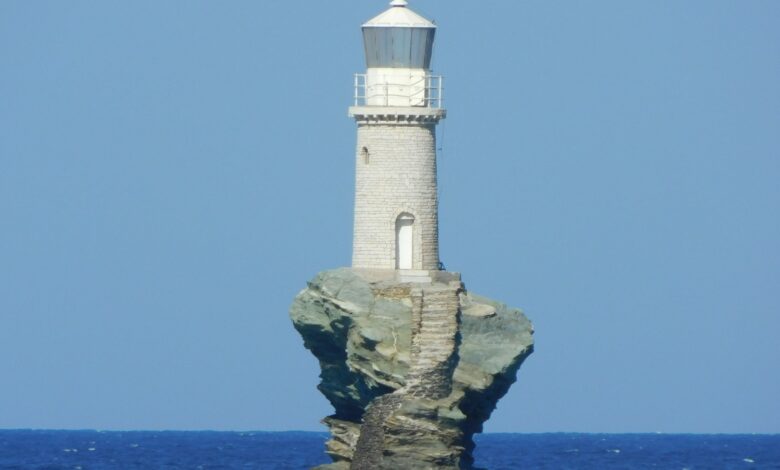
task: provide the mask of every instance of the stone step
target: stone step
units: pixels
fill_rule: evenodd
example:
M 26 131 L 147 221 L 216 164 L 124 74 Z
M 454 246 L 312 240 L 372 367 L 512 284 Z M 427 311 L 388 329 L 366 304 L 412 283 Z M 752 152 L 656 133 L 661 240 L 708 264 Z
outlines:
M 456 343 L 448 337 L 443 336 L 441 337 L 431 338 L 428 340 L 420 343 L 420 351 L 423 352 L 440 348 L 445 348 L 454 349 Z
M 457 329 L 457 323 L 454 321 L 441 321 L 438 320 L 434 321 L 422 321 L 422 328 L 434 328 L 453 329 Z
M 453 355 L 453 351 L 442 351 L 438 353 L 433 353 L 425 355 L 422 354 L 411 363 L 413 369 L 415 365 L 421 364 L 421 361 L 426 361 L 441 362 L 445 361 Z
M 418 343 L 423 342 L 420 344 L 430 342 L 448 344 L 454 344 L 455 340 L 454 338 L 455 334 L 455 330 L 448 331 L 440 329 L 436 329 L 425 333 L 418 334 L 412 341 Z
M 433 361 L 438 362 L 445 361 L 452 355 L 454 351 L 439 351 L 439 352 L 427 354 L 420 354 L 411 364 L 412 368 L 421 361 Z
M 456 314 L 448 312 L 444 313 L 435 315 L 429 315 L 423 314 L 421 318 L 421 323 L 425 324 L 428 323 L 436 323 L 440 324 L 443 323 L 448 324 L 457 325 L 457 319 Z
M 432 359 L 435 357 L 443 357 L 445 358 L 450 356 L 454 351 L 453 347 L 448 349 L 442 349 L 435 351 L 427 352 L 421 352 L 418 358 L 421 359 Z
M 423 331 L 436 333 L 437 332 L 453 332 L 457 330 L 457 324 L 453 322 L 441 323 L 429 323 L 423 322 L 418 331 L 421 332 Z
M 458 299 L 459 301 L 459 296 L 452 292 L 446 289 L 433 291 L 428 288 L 423 289 L 424 296 L 433 300 L 447 301 L 448 302 L 454 299 Z
M 457 329 L 458 324 L 454 321 L 443 322 L 441 321 L 434 321 L 430 322 L 423 321 L 421 324 L 421 329 L 425 329 L 430 330 L 437 328 L 442 329 L 453 330 Z
M 413 376 L 419 377 L 421 380 L 426 381 L 431 378 L 431 376 L 441 372 L 447 369 L 446 361 L 437 361 L 427 360 L 423 363 L 419 363 L 414 372 Z
M 439 331 L 443 331 L 452 332 L 457 330 L 457 324 L 453 322 L 439 323 L 431 323 L 423 322 L 419 330 L 420 331 L 435 332 Z
M 417 372 L 419 372 L 426 377 L 430 375 L 431 371 L 439 370 L 440 369 L 442 370 L 448 367 L 448 360 L 450 356 L 444 356 L 446 357 L 428 358 L 421 358 L 420 362 L 416 363 Z
M 420 354 L 425 353 L 429 351 L 448 350 L 454 350 L 455 346 L 454 342 L 448 341 L 431 341 L 420 348 Z
M 438 299 L 432 298 L 429 296 L 425 296 L 425 309 L 438 308 L 455 308 L 459 307 L 459 304 L 448 299 Z
M 443 353 L 450 353 L 455 350 L 454 345 L 441 344 L 436 347 L 428 347 L 422 348 L 419 354 L 422 356 L 427 355 Z
M 446 361 L 452 354 L 452 352 L 443 352 L 439 354 L 420 355 L 411 363 L 412 367 L 411 366 L 412 372 L 416 365 L 417 366 L 424 363 L 438 363 Z
M 450 294 L 447 295 L 443 294 L 437 294 L 425 292 L 422 296 L 431 304 L 438 304 L 455 305 L 459 305 L 459 298 Z
M 432 278 L 429 271 L 405 270 L 399 270 L 398 273 L 398 280 L 403 283 L 426 284 L 432 284 Z
M 441 325 L 450 326 L 454 328 L 458 326 L 457 320 L 453 317 L 448 319 L 424 319 L 421 323 L 422 326 L 435 325 Z
M 421 348 L 420 353 L 424 353 L 431 352 L 447 350 L 455 350 L 455 343 L 448 341 L 438 341 L 436 342 L 432 342 L 428 344 Z
M 423 327 L 425 329 L 421 329 L 417 336 L 419 338 L 453 338 L 457 330 L 454 328 L 451 329 L 447 328 L 436 328 L 426 329 Z
M 429 331 L 443 330 L 452 331 L 457 330 L 458 326 L 456 322 L 423 322 L 420 326 L 420 331 L 424 330 Z
M 443 348 L 454 349 L 455 343 L 450 337 L 442 336 L 440 337 L 430 338 L 430 339 L 421 343 L 421 352 Z
M 419 365 L 423 363 L 424 360 L 426 364 L 429 362 L 436 363 L 443 363 L 447 361 L 451 357 L 452 353 L 441 353 L 443 354 L 435 355 L 422 356 L 412 365 Z
M 455 343 L 453 336 L 454 336 L 454 332 L 448 334 L 447 332 L 443 332 L 435 334 L 431 333 L 424 335 L 419 335 L 413 342 L 416 344 L 432 346 L 433 345 L 454 345 Z
M 424 306 L 422 312 L 422 317 L 431 316 L 438 316 L 442 315 L 455 317 L 458 311 L 458 306 L 449 306 L 445 305 L 443 306 Z
M 454 299 L 441 299 L 431 298 L 431 296 L 425 296 L 426 305 L 429 307 L 440 305 L 438 306 L 449 306 L 447 307 L 459 306 L 459 303 L 454 301 Z
M 429 297 L 425 297 L 425 310 L 433 309 L 438 308 L 456 308 L 459 306 L 457 303 L 444 301 L 433 299 Z
M 421 355 L 426 355 L 444 353 L 452 353 L 455 349 L 453 344 L 440 344 L 438 345 L 431 345 L 428 347 L 423 348 L 420 352 Z
M 420 342 L 420 352 L 445 348 L 450 349 L 455 349 L 455 342 L 447 337 L 440 337 L 438 338 L 433 338 L 428 341 Z
M 448 365 L 448 360 L 449 356 L 438 358 L 421 358 L 421 362 L 416 363 L 415 370 L 416 368 L 416 372 L 423 376 L 427 379 L 431 375 L 432 371 L 441 370 L 445 369 Z

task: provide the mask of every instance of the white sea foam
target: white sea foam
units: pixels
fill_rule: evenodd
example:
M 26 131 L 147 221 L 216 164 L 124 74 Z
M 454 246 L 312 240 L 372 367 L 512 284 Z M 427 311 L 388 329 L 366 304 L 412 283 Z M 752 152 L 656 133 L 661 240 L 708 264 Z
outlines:
M 744 462 L 749 463 L 754 463 L 756 462 L 752 459 L 750 458 L 747 458 L 743 459 Z

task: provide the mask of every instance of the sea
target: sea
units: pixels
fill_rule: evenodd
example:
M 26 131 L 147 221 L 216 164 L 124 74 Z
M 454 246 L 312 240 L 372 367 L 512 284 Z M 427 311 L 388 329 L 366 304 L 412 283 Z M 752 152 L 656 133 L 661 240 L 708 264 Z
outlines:
M 0 469 L 84 469 L 307 469 L 330 461 L 323 451 L 327 434 L 295 432 L 120 432 L 94 431 L 0 430 Z M 491 470 L 546 469 L 780 469 L 780 435 L 683 435 L 661 434 L 490 434 L 478 436 L 475 457 L 477 467 Z

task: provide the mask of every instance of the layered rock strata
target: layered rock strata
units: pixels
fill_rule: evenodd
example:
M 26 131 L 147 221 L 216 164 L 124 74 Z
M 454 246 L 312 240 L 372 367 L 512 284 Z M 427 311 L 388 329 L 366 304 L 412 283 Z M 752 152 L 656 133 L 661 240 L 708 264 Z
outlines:
M 467 292 L 456 273 L 436 273 L 428 284 L 400 282 L 392 272 L 377 272 L 340 269 L 319 274 L 295 299 L 290 312 L 295 326 L 302 336 L 306 347 L 319 359 L 322 371 L 319 389 L 335 407 L 335 414 L 323 420 L 333 434 L 326 448 L 334 463 L 320 468 L 333 470 L 396 469 L 473 469 L 473 435 L 479 432 L 501 398 L 516 379 L 517 370 L 533 349 L 532 326 L 521 311 Z

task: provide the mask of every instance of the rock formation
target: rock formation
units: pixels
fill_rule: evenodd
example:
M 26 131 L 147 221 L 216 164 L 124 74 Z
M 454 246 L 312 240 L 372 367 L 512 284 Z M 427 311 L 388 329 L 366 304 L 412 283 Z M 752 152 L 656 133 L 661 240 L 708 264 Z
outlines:
M 345 268 L 321 273 L 295 299 L 289 313 L 307 348 L 320 360 L 322 380 L 319 389 L 335 407 L 335 413 L 324 420 L 332 434 L 326 450 L 335 462 L 320 468 L 329 470 L 402 469 L 472 469 L 473 434 L 479 433 L 500 399 L 514 382 L 520 365 L 533 350 L 532 325 L 521 311 L 467 292 L 457 273 L 431 272 L 430 282 L 403 282 L 394 271 L 362 271 Z

